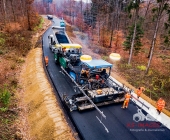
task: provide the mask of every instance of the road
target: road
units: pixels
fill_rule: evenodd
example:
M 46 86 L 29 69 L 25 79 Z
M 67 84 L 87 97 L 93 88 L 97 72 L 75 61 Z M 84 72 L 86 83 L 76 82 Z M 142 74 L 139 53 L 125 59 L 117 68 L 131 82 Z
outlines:
M 137 113 L 137 106 L 132 102 L 130 102 L 128 109 L 125 109 L 125 110 L 121 108 L 122 104 L 115 104 L 107 106 L 101 107 L 100 108 L 101 111 L 106 115 L 106 119 L 103 118 L 101 124 L 96 117 L 101 118 L 100 114 L 94 109 L 81 112 L 76 111 L 70 112 L 69 113 L 70 116 L 73 122 L 78 130 L 81 137 L 81 139 L 88 140 L 125 140 L 123 139 L 130 140 L 170 140 L 170 130 L 168 129 L 164 126 L 157 122 L 151 121 L 146 121 L 135 122 L 133 119 L 133 115 Z M 56 87 L 57 91 L 56 96 L 58 96 L 62 97 L 63 94 L 74 95 L 73 84 L 69 78 L 61 73 L 61 68 L 55 64 L 54 59 L 54 55 L 49 48 L 48 41 L 48 35 L 50 35 L 52 31 L 50 27 L 44 34 L 43 39 L 43 49 L 44 55 L 49 57 L 49 64 L 47 68 L 47 69 L 55 87 Z M 53 25 L 58 25 L 59 27 L 59 19 L 55 18 L 54 21 Z M 142 112 L 146 115 L 148 114 L 144 111 Z M 108 134 L 105 128 L 107 128 L 109 132 Z M 102 123 L 106 126 L 104 127 Z

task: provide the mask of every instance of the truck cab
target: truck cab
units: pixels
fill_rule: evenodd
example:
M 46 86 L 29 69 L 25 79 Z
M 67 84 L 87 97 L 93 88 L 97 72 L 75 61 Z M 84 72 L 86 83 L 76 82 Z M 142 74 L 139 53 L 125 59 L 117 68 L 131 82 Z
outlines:
M 65 27 L 65 23 L 63 19 L 61 22 L 60 20 L 60 27 Z

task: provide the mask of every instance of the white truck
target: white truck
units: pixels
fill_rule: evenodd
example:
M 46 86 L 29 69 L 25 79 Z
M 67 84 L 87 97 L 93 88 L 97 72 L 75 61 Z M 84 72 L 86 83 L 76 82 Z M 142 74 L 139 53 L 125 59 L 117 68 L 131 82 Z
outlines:
M 53 18 L 53 16 L 51 15 L 47 15 L 47 18 L 50 20 L 54 19 Z
M 49 47 L 52 51 L 53 53 L 55 50 L 57 45 L 62 44 L 72 44 L 72 43 L 65 31 L 65 27 L 56 26 L 52 26 L 52 34 L 48 36 L 49 42 Z

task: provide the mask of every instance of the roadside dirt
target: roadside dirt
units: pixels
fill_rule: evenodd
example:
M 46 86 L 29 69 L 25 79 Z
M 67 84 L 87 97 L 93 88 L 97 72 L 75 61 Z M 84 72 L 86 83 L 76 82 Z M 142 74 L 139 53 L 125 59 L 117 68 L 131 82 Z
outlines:
M 76 139 L 76 134 L 74 134 L 68 123 L 66 121 L 64 114 L 62 110 L 57 102 L 55 95 L 51 86 L 48 80 L 44 71 L 42 59 L 42 52 L 41 45 L 40 47 L 32 49 L 27 56 L 20 75 L 20 85 L 22 85 L 22 90 L 18 90 L 18 98 L 20 98 L 20 106 L 22 106 L 22 112 L 18 121 L 19 132 L 21 132 L 17 135 L 22 135 L 23 140 L 24 139 L 33 140 L 72 140 Z M 37 47 L 36 43 L 38 39 L 44 31 L 44 30 L 40 31 L 42 32 L 36 34 L 33 38 L 33 43 L 36 45 L 33 45 Z M 49 21 L 45 19 L 45 23 L 43 29 L 46 29 L 48 24 L 49 26 Z
M 23 83 L 24 87 L 24 101 L 27 107 L 28 117 L 28 121 L 31 139 L 36 140 L 50 140 L 54 139 L 59 140 L 72 140 L 75 138 L 74 137 L 71 130 L 68 125 L 65 119 L 62 111 L 56 100 L 56 99 L 50 84 L 49 83 L 45 73 L 43 69 L 42 58 L 42 49 L 38 48 L 35 48 L 28 54 L 24 69 L 21 75 L 21 82 Z

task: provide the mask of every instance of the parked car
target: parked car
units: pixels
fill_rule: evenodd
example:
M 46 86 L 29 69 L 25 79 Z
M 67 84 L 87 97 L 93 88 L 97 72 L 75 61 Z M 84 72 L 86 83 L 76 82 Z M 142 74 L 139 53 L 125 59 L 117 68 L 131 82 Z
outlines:
M 47 15 L 47 18 L 50 20 L 54 19 L 53 18 L 53 16 L 51 15 Z

